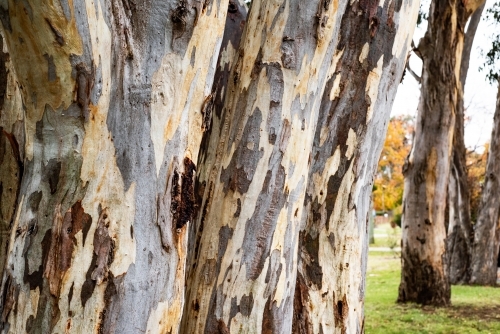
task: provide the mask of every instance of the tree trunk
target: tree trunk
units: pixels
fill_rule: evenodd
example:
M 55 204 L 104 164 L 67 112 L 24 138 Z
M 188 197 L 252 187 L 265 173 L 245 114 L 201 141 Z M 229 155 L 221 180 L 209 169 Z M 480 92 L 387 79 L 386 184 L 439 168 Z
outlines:
M 497 280 L 497 261 L 499 252 L 500 238 L 500 184 L 499 180 L 500 174 L 500 82 L 498 82 L 498 94 L 491 140 L 489 150 L 485 178 L 478 217 L 478 219 L 474 227 L 474 241 L 472 250 L 471 277 L 470 283 L 481 285 L 495 285 Z
M 428 30 L 418 46 L 423 62 L 421 95 L 413 146 L 404 168 L 405 182 L 402 225 L 402 270 L 398 301 L 444 306 L 450 304 L 450 288 L 447 274 L 445 216 L 446 201 L 457 101 L 461 90 L 460 75 L 460 67 L 464 36 L 463 30 L 468 17 L 483 1 L 469 1 L 465 4 L 459 0 L 450 1 L 433 1 L 430 8 Z
M 240 331 L 246 333 L 290 333 L 292 324 L 293 302 L 297 257 L 298 225 L 302 210 L 307 176 L 308 159 L 316 124 L 318 107 L 331 66 L 333 54 L 338 40 L 339 24 L 346 2 L 316 1 L 305 2 L 296 0 L 288 2 L 254 1 L 251 10 L 227 90 L 219 146 L 210 149 L 217 150 L 214 171 L 215 175 L 205 187 L 202 209 L 196 225 L 204 230 L 196 246 L 198 253 L 188 265 L 194 268 L 187 282 L 188 289 L 182 331 L 187 333 Z
M 10 236 L 10 230 L 14 220 L 16 204 L 19 196 L 19 187 L 23 169 L 24 143 L 24 131 L 22 99 L 10 56 L 6 47 L 3 36 L 0 36 L 0 102 L 1 106 L 0 113 L 0 277 L 3 277 L 3 272 L 7 258 L 7 252 Z
M 363 1 L 300 0 L 254 1 L 248 23 L 238 45 L 245 20 L 245 7 L 232 0 L 147 0 L 136 5 L 136 1 L 8 1 L 0 5 L 0 16 L 8 54 L 0 54 L 0 99 L 2 103 L 0 144 L 1 247 L 8 247 L 0 259 L 4 265 L 0 291 L 1 333 L 289 333 L 303 329 L 302 313 L 316 328 L 334 332 L 363 331 L 363 302 L 369 192 L 389 113 L 419 6 L 415 1 Z M 305 297 L 303 281 L 317 282 L 307 269 L 314 253 L 325 272 L 325 291 L 311 290 L 311 297 Z M 312 204 L 320 198 L 327 218 L 333 229 L 318 227 Z M 320 238 L 324 253 L 315 249 L 314 230 L 334 234 L 333 247 Z M 299 298 L 294 300 L 300 260 Z M 313 247 L 299 247 L 304 240 Z
M 461 88 L 457 94 L 456 118 L 453 142 L 450 178 L 448 188 L 448 197 L 449 217 L 446 244 L 447 248 L 448 258 L 449 279 L 451 284 L 461 284 L 469 281 L 470 273 L 472 229 L 470 206 L 470 200 L 468 178 L 466 164 L 466 149 L 464 139 L 464 90 L 475 33 L 480 22 L 485 3 L 474 12 L 470 19 L 467 31 L 464 38 L 464 45 L 461 59 L 460 78 Z
M 335 55 L 335 63 L 320 104 L 319 117 L 310 158 L 311 164 L 308 175 L 304 210 L 302 214 L 299 241 L 298 277 L 295 288 L 294 333 L 362 333 L 364 321 L 363 311 L 371 197 L 374 175 L 385 138 L 389 118 L 396 91 L 402 77 L 409 49 L 409 44 L 417 18 L 419 6 L 415 2 L 405 1 L 397 3 L 393 1 L 381 7 L 368 8 L 357 2 L 347 6 L 340 27 L 340 39 Z
M 210 91 L 223 31 L 228 1 L 170 1 L 148 0 L 137 5 L 132 1 L 29 1 L 2 2 L 0 14 L 6 42 L 22 93 L 22 108 L 2 109 L 1 161 L 2 231 L 8 224 L 10 237 L 1 290 L 2 331 L 6 333 L 156 333 L 177 332 L 183 305 L 187 226 L 194 208 L 193 179 L 202 133 L 202 106 Z M 24 136 L 18 137 L 15 119 L 22 109 Z M 7 194 L 15 192 L 17 182 L 20 195 Z M 9 208 L 15 202 L 15 214 Z M 2 233 L 2 247 L 7 243 Z
M 363 276 L 366 256 L 367 213 L 373 173 L 383 141 L 381 134 L 385 129 L 396 86 L 399 82 L 418 8 L 406 2 L 402 6 L 367 7 L 366 2 L 350 4 L 325 2 L 292 2 L 279 5 L 254 2 L 226 93 L 225 105 L 222 111 L 222 128 L 219 140 L 212 140 L 200 155 L 209 157 L 200 163 L 200 169 L 213 172 L 211 177 L 200 177 L 202 194 L 201 211 L 196 223 L 195 257 L 187 263 L 193 269 L 187 283 L 188 291 L 183 318 L 182 331 L 187 333 L 240 331 L 246 333 L 285 333 L 301 331 L 306 310 L 297 309 L 292 313 L 294 307 L 324 308 L 324 312 L 314 313 L 316 329 L 322 326 L 325 332 L 362 331 Z M 336 142 L 347 156 L 339 183 L 324 191 L 338 191 L 340 181 L 353 192 L 353 201 L 362 208 L 359 212 L 339 202 L 342 212 L 331 218 L 345 222 L 344 233 L 358 237 L 346 239 L 352 271 L 346 269 L 345 276 L 328 262 L 324 269 L 337 276 L 328 277 L 324 287 L 339 284 L 346 285 L 319 292 L 325 299 L 311 300 L 298 305 L 293 293 L 303 293 L 306 286 L 296 289 L 297 247 L 308 237 L 299 238 L 301 221 L 310 213 L 303 209 L 306 189 L 316 184 L 320 192 L 328 181 L 316 180 L 318 171 L 328 179 L 333 160 L 325 167 L 326 158 L 340 158 L 341 149 L 335 156 L 331 146 Z M 348 109 L 337 117 L 329 118 L 331 100 L 342 94 L 347 95 L 337 107 Z M 355 83 L 345 88 L 347 78 L 353 70 L 361 72 Z M 350 190 L 342 189 L 340 198 L 348 199 Z M 354 107 L 343 105 L 358 98 L 362 99 Z M 314 153 L 322 151 L 321 160 L 314 164 Z M 255 45 L 254 39 L 261 40 L 261 36 L 272 36 Z M 384 42 L 369 44 L 374 36 Z M 325 147 L 311 151 L 320 141 Z M 329 122 L 340 122 L 339 127 L 331 126 Z M 363 28 L 365 32 L 360 38 L 358 28 Z M 311 164 L 316 166 L 315 172 L 309 171 Z M 336 204 L 331 194 L 327 201 Z M 352 128 L 345 132 L 341 125 Z M 276 22 L 268 26 L 262 22 Z M 329 261 L 321 254 L 321 261 Z

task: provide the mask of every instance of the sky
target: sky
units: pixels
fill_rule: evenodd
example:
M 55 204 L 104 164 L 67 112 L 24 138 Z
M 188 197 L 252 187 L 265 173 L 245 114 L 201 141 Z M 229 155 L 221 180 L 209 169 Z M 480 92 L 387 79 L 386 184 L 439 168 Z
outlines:
M 479 71 L 479 67 L 483 65 L 485 59 L 481 54 L 481 48 L 486 52 L 491 44 L 491 37 L 495 30 L 499 28 L 484 20 L 486 10 L 493 5 L 494 0 L 487 0 L 485 9 L 475 37 L 470 60 L 470 64 L 464 92 L 464 99 L 466 108 L 465 139 L 465 143 L 468 148 L 481 152 L 485 143 L 490 141 L 497 90 L 497 86 L 489 83 L 486 78 L 486 72 Z M 391 116 L 405 115 L 416 116 L 417 109 L 420 93 L 420 87 L 417 81 L 407 72 L 403 83 L 399 86 L 392 111 Z M 413 54 L 410 59 L 410 66 L 417 74 L 421 74 L 421 60 Z M 426 29 L 426 24 L 421 24 L 415 31 L 414 40 L 416 45 L 424 34 Z M 423 0 L 421 6 L 428 6 L 423 8 L 428 8 L 429 0 Z

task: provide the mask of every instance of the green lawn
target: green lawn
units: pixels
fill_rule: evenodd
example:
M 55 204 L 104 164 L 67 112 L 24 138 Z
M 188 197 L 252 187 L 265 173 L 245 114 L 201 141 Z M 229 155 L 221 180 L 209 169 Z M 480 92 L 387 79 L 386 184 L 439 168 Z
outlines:
M 380 253 L 370 252 L 368 263 L 366 301 L 365 306 L 366 318 L 365 323 L 366 333 L 378 333 L 382 334 L 399 333 L 496 333 L 500 333 L 500 288 L 486 287 L 458 286 L 452 287 L 452 307 L 439 309 L 429 307 L 421 307 L 413 304 L 409 305 L 395 304 L 400 277 L 400 259 L 389 253 Z
M 387 224 L 382 224 L 375 227 L 374 232 L 375 234 L 374 239 L 375 243 L 370 245 L 370 247 L 387 247 L 392 248 L 400 246 L 401 234 L 401 229 L 398 227 L 392 228 L 389 223 L 385 223 Z

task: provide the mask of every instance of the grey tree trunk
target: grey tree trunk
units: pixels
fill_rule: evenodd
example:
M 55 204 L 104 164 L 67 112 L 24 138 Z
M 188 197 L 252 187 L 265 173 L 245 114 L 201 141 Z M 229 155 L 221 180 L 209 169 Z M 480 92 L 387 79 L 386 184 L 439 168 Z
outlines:
M 470 283 L 481 285 L 495 285 L 497 280 L 497 261 L 499 252 L 500 238 L 500 181 L 499 183 L 500 170 L 500 81 L 498 84 L 498 93 L 491 140 L 488 155 L 485 179 L 477 221 L 474 227 L 474 241 L 472 250 L 471 277 Z
M 474 38 L 485 6 L 485 2 L 473 14 L 469 20 L 468 27 L 464 39 L 464 43 L 461 61 L 460 76 L 461 88 L 457 95 L 456 118 L 453 143 L 450 177 L 448 188 L 448 203 L 449 215 L 446 244 L 447 248 L 448 258 L 449 279 L 451 284 L 459 284 L 468 283 L 470 276 L 471 246 L 473 237 L 470 207 L 470 191 L 468 181 L 466 162 L 466 149 L 464 139 L 464 90 Z
M 111 0 L 106 1 L 3 1 L 0 13 L 6 43 L 22 96 L 22 102 L 10 110 L 4 106 L 1 116 L 2 181 L 2 247 L 6 245 L 5 230 L 8 225 L 9 238 L 1 289 L 2 333 L 177 333 L 184 300 L 184 270 L 187 241 L 187 226 L 194 208 L 193 179 L 202 132 L 202 106 L 210 92 L 229 1 L 151 0 L 140 2 Z M 15 88 L 7 84 L 7 96 Z M 0 66 L 2 78 L 7 72 Z
M 374 175 L 385 138 L 389 118 L 396 91 L 402 77 L 409 49 L 409 44 L 417 18 L 419 5 L 412 1 L 393 2 L 386 1 L 383 6 L 368 7 L 366 2 L 348 4 L 343 15 L 340 28 L 340 38 L 334 58 L 335 62 L 320 104 L 319 116 L 311 152 L 304 208 L 301 219 L 299 242 L 298 277 L 295 288 L 294 323 L 294 333 L 362 333 L 364 321 L 363 309 L 371 197 Z
M 421 95 L 419 106 L 415 135 L 411 152 L 403 169 L 405 180 L 402 226 L 402 271 L 398 298 L 398 302 L 412 302 L 442 306 L 450 304 L 450 288 L 447 273 L 445 217 L 446 199 L 451 161 L 452 143 L 457 111 L 456 107 L 461 89 L 460 76 L 461 52 L 464 41 L 463 29 L 468 18 L 484 1 L 469 1 L 465 4 L 459 0 L 450 1 L 433 1 L 430 7 L 428 29 L 418 48 L 423 59 Z

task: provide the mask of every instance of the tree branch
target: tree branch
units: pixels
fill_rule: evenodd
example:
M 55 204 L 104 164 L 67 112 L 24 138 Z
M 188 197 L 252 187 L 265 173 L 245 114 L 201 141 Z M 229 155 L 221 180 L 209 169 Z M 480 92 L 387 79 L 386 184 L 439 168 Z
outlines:
M 406 68 L 409 72 L 414 78 L 418 83 L 421 83 L 421 77 L 414 72 L 411 68 L 409 62 L 407 62 L 406 67 Z
M 411 42 L 411 47 L 414 54 L 422 60 L 423 60 L 422 54 L 421 53 L 417 46 L 415 44 L 413 40 Z
M 480 22 L 482 13 L 485 7 L 485 3 L 483 3 L 472 15 L 469 21 L 469 25 L 465 34 L 464 41 L 462 56 L 460 74 L 460 81 L 462 85 L 462 91 L 465 85 L 467 74 L 469 67 L 469 63 L 470 59 L 471 51 L 478 26 Z

